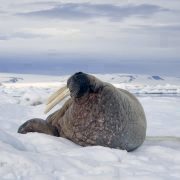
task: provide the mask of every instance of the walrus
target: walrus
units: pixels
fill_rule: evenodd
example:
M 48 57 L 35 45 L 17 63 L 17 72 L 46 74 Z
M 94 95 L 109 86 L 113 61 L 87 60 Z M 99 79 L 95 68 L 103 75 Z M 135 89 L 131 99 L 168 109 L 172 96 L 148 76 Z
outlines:
M 24 134 L 30 132 L 38 132 L 66 138 L 81 146 L 89 146 L 98 145 L 112 148 L 116 148 L 129 151 L 132 151 L 139 147 L 144 141 L 146 136 L 146 117 L 142 106 L 136 97 L 128 91 L 114 87 L 111 83 L 104 82 L 92 75 L 81 72 L 78 72 L 71 76 L 67 81 L 67 86 L 60 89 L 49 98 L 47 105 L 46 113 L 49 111 L 63 99 L 69 95 L 71 96 L 64 104 L 62 108 L 49 115 L 46 120 L 35 118 L 37 119 L 32 119 L 26 122 L 19 127 L 18 132 Z

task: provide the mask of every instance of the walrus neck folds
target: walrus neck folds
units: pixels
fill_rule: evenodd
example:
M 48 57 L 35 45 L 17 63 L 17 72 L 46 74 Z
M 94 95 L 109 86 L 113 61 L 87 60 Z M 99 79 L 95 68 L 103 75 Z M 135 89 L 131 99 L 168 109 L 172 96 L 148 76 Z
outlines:
M 103 84 L 103 82 L 91 75 L 88 75 L 88 77 L 90 80 L 90 90 L 95 93 L 97 93 L 101 88 L 102 90 Z
M 90 96 L 89 95 L 91 94 L 87 93 L 86 94 L 78 98 L 74 98 L 74 102 L 79 105 L 83 104 L 88 101 Z

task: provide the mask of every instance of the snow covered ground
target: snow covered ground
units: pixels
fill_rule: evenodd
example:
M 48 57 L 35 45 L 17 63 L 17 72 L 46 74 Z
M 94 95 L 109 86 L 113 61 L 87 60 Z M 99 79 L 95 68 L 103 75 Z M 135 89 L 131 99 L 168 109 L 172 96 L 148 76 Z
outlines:
M 148 136 L 145 142 L 140 148 L 133 152 L 129 153 L 125 151 L 98 146 L 90 147 L 81 147 L 65 139 L 37 133 L 31 133 L 24 135 L 16 133 L 18 128 L 24 121 L 34 117 L 45 118 L 44 111 L 46 98 L 53 92 L 61 86 L 65 84 L 68 76 L 59 77 L 51 76 L 22 75 L 12 74 L 0 74 L 0 180 L 37 180 L 50 180 L 54 179 L 61 180 L 86 180 L 95 179 L 99 180 L 140 179 L 159 179 L 180 179 L 180 85 L 180 77 L 162 77 L 158 76 L 117 74 L 109 75 L 98 75 L 99 78 L 108 82 L 112 83 L 116 86 L 126 89 L 136 94 L 141 102 L 145 110 L 148 124 L 147 135 Z

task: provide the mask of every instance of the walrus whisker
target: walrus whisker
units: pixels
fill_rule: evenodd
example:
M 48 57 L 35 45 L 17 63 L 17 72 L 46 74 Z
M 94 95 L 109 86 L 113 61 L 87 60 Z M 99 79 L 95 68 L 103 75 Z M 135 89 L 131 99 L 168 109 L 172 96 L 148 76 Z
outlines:
M 67 86 L 64 86 L 62 87 L 57 91 L 50 96 L 47 101 L 46 105 L 47 105 L 53 101 L 57 96 L 64 92 L 67 88 Z
M 44 113 L 46 114 L 47 113 L 55 106 L 70 94 L 68 89 L 66 89 L 62 92 L 60 93 L 62 94 L 60 94 L 54 98 L 54 100 L 47 104 L 46 108 Z

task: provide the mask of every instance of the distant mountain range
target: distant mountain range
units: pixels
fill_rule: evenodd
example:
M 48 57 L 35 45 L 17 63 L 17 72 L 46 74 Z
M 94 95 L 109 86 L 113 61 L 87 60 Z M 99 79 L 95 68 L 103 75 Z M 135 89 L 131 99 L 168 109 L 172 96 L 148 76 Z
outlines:
M 180 96 L 180 78 L 178 77 L 170 77 L 155 75 L 151 76 L 151 75 L 126 74 L 96 74 L 95 76 L 104 81 L 107 82 L 111 83 L 117 87 L 129 90 L 130 91 L 135 94 L 179 94 Z M 31 87 L 50 88 L 57 88 L 61 86 L 66 84 L 67 80 L 70 75 L 64 76 L 52 76 L 34 75 L 20 74 L 16 74 L 0 73 L 0 86 L 18 88 Z
M 95 76 L 96 76 L 102 80 L 105 81 L 113 83 L 117 83 L 119 84 L 126 83 L 130 84 L 139 83 L 151 85 L 163 85 L 167 84 L 180 85 L 180 78 L 178 77 L 170 77 L 155 75 L 147 75 L 129 74 L 95 74 Z M 70 75 L 62 76 L 55 76 L 39 75 L 19 74 L 0 73 L 0 83 L 18 83 L 35 82 L 55 82 L 61 82 L 67 80 Z

